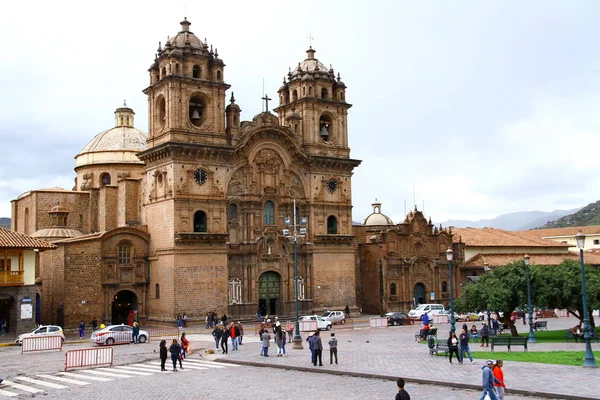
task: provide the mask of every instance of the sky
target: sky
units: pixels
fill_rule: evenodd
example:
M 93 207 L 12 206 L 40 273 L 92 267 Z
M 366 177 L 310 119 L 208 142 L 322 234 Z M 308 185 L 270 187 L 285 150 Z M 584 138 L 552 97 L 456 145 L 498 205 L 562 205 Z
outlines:
M 599 199 L 598 153 L 600 148 L 600 52 L 595 44 L 600 34 L 600 2 L 591 0 L 469 1 L 243 1 L 209 2 L 108 0 L 100 2 L 33 0 L 3 4 L 0 20 L 0 151 L 0 217 L 10 217 L 10 202 L 27 190 L 55 187 L 73 188 L 75 156 L 98 133 L 114 126 L 114 110 L 126 101 L 136 113 L 136 127 L 147 132 L 147 100 L 142 91 L 149 83 L 148 71 L 159 43 L 178 32 L 184 15 L 192 23 L 190 30 L 214 47 L 226 64 L 224 76 L 242 110 L 242 120 L 250 120 L 263 109 L 263 92 L 274 98 L 289 68 L 306 58 L 310 35 L 318 60 L 336 69 L 347 86 L 346 100 L 353 105 L 348 118 L 351 158 L 363 160 L 353 175 L 353 221 L 361 221 L 371 213 L 375 199 L 382 203 L 382 211 L 398 224 L 415 205 L 434 221 L 490 218 L 513 211 L 548 211 L 581 207 Z

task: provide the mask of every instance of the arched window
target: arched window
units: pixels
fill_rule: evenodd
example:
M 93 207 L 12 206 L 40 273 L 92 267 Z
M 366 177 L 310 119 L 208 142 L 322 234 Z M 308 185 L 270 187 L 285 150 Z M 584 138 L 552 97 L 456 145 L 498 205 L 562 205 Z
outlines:
M 298 94 L 297 90 L 293 90 L 292 95 L 292 101 L 296 101 L 298 98 Z
M 167 71 L 165 67 L 163 67 L 161 75 L 161 79 L 165 77 L 166 77 L 167 73 Z
M 311 86 L 309 86 L 309 96 L 312 96 L 313 94 L 313 87 Z
M 229 218 L 232 219 L 236 219 L 238 215 L 238 209 L 237 205 L 232 203 L 229 207 Z
M 331 117 L 329 115 L 325 114 L 321 116 L 319 122 L 319 128 L 320 136 L 323 141 L 328 141 L 331 139 L 331 135 L 333 126 Z
M 327 219 L 327 234 L 336 234 L 338 233 L 337 228 L 337 218 L 334 216 L 329 216 Z
M 164 128 L 166 120 L 166 102 L 164 97 L 160 96 L 157 101 L 158 116 L 157 125 L 160 128 Z
M 118 246 L 118 263 L 121 265 L 130 265 L 131 263 L 131 246 L 127 243 L 123 243 Z
M 194 215 L 194 232 L 207 232 L 207 216 L 205 212 L 203 211 L 196 211 Z
M 199 66 L 194 64 L 192 72 L 192 77 L 195 79 L 200 79 L 201 74 L 201 70 Z
M 274 225 L 274 205 L 272 201 L 266 201 L 264 207 L 264 224 L 267 225 Z
M 157 282 L 155 285 L 155 298 L 158 299 L 160 298 L 160 286 Z
M 321 98 L 323 99 L 327 99 L 328 96 L 328 92 L 326 88 L 322 88 L 321 91 Z
M 101 185 L 103 186 L 110 185 L 111 183 L 111 176 L 109 173 L 105 173 L 101 175 Z
M 204 111 L 206 107 L 206 103 L 203 97 L 197 95 L 190 98 L 189 109 L 189 118 L 191 123 L 196 126 L 200 126 L 204 119 Z
M 222 77 L 221 71 L 218 70 L 216 73 L 217 79 L 217 81 L 221 81 L 221 75 Z
M 178 75 L 179 73 L 179 65 L 180 64 L 176 63 L 175 67 L 175 71 Z
M 390 286 L 390 295 L 395 296 L 393 295 L 397 295 L 397 288 L 395 283 L 391 283 Z
M 442 283 L 442 291 L 443 293 L 447 293 L 448 289 L 446 280 L 445 282 L 444 280 Z

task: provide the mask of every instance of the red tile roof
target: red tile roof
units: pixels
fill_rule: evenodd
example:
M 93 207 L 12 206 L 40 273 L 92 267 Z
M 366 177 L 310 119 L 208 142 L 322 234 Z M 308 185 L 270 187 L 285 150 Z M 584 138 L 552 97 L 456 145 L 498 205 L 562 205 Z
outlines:
M 488 267 L 494 267 L 505 266 L 511 262 L 523 259 L 524 253 L 500 254 L 482 254 L 480 253 L 465 262 L 464 267 L 470 268 L 477 267 L 483 267 L 487 261 Z M 559 265 L 566 259 L 579 261 L 579 253 L 575 252 L 563 253 L 552 253 L 530 254 L 530 265 Z M 584 258 L 585 264 L 600 265 L 600 251 L 597 250 L 585 251 Z
M 479 247 L 513 247 L 517 246 L 522 247 L 570 247 L 570 245 L 546 239 L 542 239 L 538 231 L 524 231 L 518 232 L 492 228 L 485 228 L 481 229 L 475 228 L 458 228 L 452 227 L 453 239 L 455 243 L 461 242 L 466 244 L 466 246 Z
M 48 242 L 25 235 L 16 232 L 5 228 L 0 227 L 0 249 L 5 248 L 14 248 L 37 249 L 41 251 L 53 249 L 57 248 L 56 246 Z
M 581 231 L 583 233 L 587 235 L 596 234 L 600 234 L 600 225 L 595 225 L 591 226 L 571 227 L 560 228 L 544 229 L 531 230 L 527 232 L 534 232 L 541 237 L 569 236 L 573 236 Z

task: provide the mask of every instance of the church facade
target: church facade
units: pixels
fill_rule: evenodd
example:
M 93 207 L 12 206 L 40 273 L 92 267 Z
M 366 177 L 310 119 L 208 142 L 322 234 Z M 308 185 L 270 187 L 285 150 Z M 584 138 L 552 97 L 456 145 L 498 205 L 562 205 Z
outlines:
M 149 70 L 149 85 L 144 91 L 148 98 L 149 126 L 147 135 L 134 128 L 134 111 L 125 105 L 115 111 L 115 127 L 99 134 L 76 157 L 76 178 L 73 190 L 56 188 L 28 191 L 12 202 L 12 229 L 52 242 L 58 249 L 41 253 L 36 271 L 37 321 L 72 327 L 95 316 L 107 322 L 120 323 L 138 319 L 170 321 L 179 313 L 201 320 L 208 311 L 243 317 L 254 316 L 259 309 L 263 314 L 291 314 L 294 309 L 296 274 L 301 313 L 325 307 L 357 307 L 356 287 L 360 278 L 356 266 L 356 242 L 352 225 L 352 172 L 361 162 L 351 158 L 348 140 L 346 86 L 335 72 L 318 60 L 312 47 L 296 69 L 290 71 L 278 92 L 278 106 L 271 112 L 265 95 L 266 110 L 249 121 L 240 121 L 241 110 L 225 81 L 225 64 L 214 50 L 192 33 L 188 19 L 182 21 L 180 31 L 159 48 Z

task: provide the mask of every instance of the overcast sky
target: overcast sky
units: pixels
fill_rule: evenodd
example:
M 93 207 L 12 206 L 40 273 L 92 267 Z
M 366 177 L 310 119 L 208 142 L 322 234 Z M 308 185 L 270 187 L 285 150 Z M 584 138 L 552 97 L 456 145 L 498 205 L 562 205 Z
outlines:
M 349 138 L 352 158 L 363 160 L 353 176 L 354 221 L 362 221 L 370 212 L 375 196 L 383 204 L 382 211 L 398 223 L 415 203 L 435 221 L 488 218 L 515 211 L 570 209 L 599 200 L 600 98 L 600 53 L 598 49 L 600 1 L 305 1 L 132 1 L 33 1 L 4 3 L 0 15 L 0 149 L 0 216 L 10 217 L 10 201 L 27 190 L 57 186 L 72 189 L 74 177 L 74 157 L 97 133 L 114 126 L 114 110 L 126 100 L 136 113 L 136 127 L 147 132 L 147 100 L 142 90 L 149 85 L 148 71 L 159 42 L 178 33 L 184 14 L 192 24 L 190 30 L 216 48 L 227 66 L 224 75 L 242 109 L 242 120 L 249 120 L 262 109 L 263 79 L 266 93 L 273 98 L 289 68 L 306 58 L 310 34 L 317 59 L 335 69 L 348 87 L 346 100 L 354 105 L 349 112 Z

